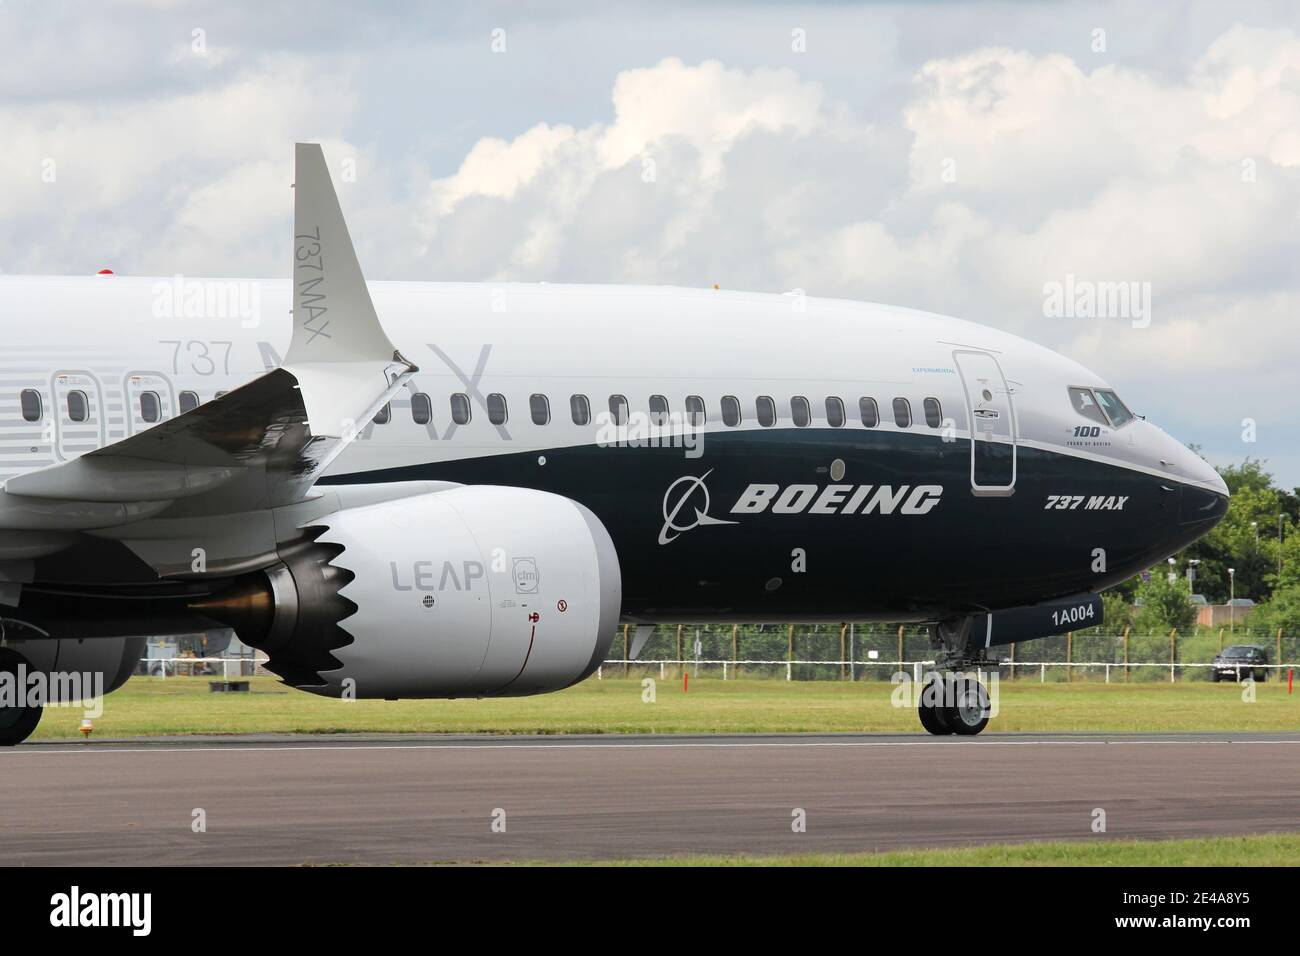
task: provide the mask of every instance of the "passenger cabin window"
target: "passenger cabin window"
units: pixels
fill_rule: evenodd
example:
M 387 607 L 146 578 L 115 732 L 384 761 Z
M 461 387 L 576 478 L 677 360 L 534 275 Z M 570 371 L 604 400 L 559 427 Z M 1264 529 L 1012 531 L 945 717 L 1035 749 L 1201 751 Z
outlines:
M 875 399 L 870 397 L 860 397 L 859 402 L 860 416 L 862 423 L 865 427 L 874 428 L 879 424 L 879 412 L 877 403 Z
M 507 404 L 505 396 L 500 393 L 490 393 L 487 397 L 487 410 L 489 422 L 493 425 L 504 425 L 507 420 Z
M 431 401 L 429 395 L 418 391 L 411 396 L 411 412 L 414 423 L 421 425 L 426 425 L 430 423 L 432 418 Z
M 1089 388 L 1072 387 L 1068 389 L 1071 401 L 1075 411 L 1084 417 L 1103 425 L 1108 424 L 1107 420 Z
M 1135 417 L 1119 398 L 1113 390 L 1098 390 L 1094 391 L 1098 403 L 1115 428 L 1119 428 L 1126 424 Z
M 68 417 L 70 421 L 79 423 L 87 421 L 89 417 L 89 405 L 86 393 L 80 390 L 73 390 L 68 393 L 66 401 Z
M 179 408 L 181 413 L 185 413 L 191 411 L 199 406 L 200 402 L 198 394 L 193 391 L 186 390 L 179 393 Z
M 575 425 L 584 426 L 590 423 L 591 417 L 590 403 L 587 396 L 580 394 L 573 394 L 570 399 L 571 416 L 572 420 Z
M 658 426 L 664 426 L 668 424 L 669 406 L 667 399 L 661 395 L 651 395 L 649 399 L 649 414 L 650 424 Z
M 827 422 L 830 427 L 840 428 L 844 426 L 846 419 L 845 407 L 842 399 L 835 397 L 827 397 L 825 400 L 825 406 Z
M 628 419 L 628 403 L 626 397 L 621 395 L 610 395 L 608 403 L 609 411 L 613 425 L 620 426 L 627 424 Z
M 20 394 L 20 403 L 22 418 L 28 422 L 36 422 L 42 419 L 43 405 L 40 393 L 33 389 L 23 389 Z
M 735 396 L 727 395 L 722 397 L 721 402 L 721 413 L 724 424 L 729 427 L 735 427 L 740 425 L 742 420 L 741 408 L 739 400 Z
M 756 416 L 760 425 L 764 427 L 770 427 L 775 425 L 777 416 L 775 402 L 770 396 L 759 396 L 756 400 Z
M 531 417 L 534 425 L 545 425 L 549 423 L 551 417 L 548 398 L 543 394 L 536 393 L 531 395 L 529 400 Z
M 701 427 L 705 425 L 707 420 L 707 414 L 704 400 L 700 396 L 694 395 L 688 395 L 685 400 L 685 406 L 689 424 L 694 427 Z
M 161 404 L 158 394 L 153 391 L 145 391 L 140 393 L 139 400 L 140 412 L 142 420 L 147 423 L 157 423 L 161 417 Z
M 450 409 L 453 422 L 458 425 L 464 425 L 469 423 L 471 419 L 471 406 L 468 396 L 464 393 L 455 393 L 450 396 Z
M 389 423 L 391 419 L 391 403 L 385 403 L 372 418 L 375 425 L 384 425 Z
M 923 401 L 923 407 L 927 426 L 931 428 L 939 428 L 942 424 L 942 412 L 940 403 L 937 398 L 929 397 Z
M 910 403 L 906 398 L 896 397 L 892 403 L 894 418 L 897 427 L 902 428 L 909 428 L 912 423 L 912 415 Z
M 796 396 L 791 398 L 791 416 L 794 423 L 797 427 L 808 427 L 811 423 L 811 412 L 809 403 L 806 397 L 800 396 Z

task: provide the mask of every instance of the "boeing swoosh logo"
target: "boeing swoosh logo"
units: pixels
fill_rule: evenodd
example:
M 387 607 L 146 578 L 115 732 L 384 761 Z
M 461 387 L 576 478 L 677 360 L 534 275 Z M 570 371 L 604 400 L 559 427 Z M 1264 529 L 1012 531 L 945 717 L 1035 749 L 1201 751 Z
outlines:
M 664 522 L 658 537 L 659 545 L 667 545 L 685 532 L 701 526 L 714 525 L 733 525 L 739 522 L 715 518 L 708 515 L 710 496 L 704 481 L 712 473 L 711 469 L 702 476 L 685 475 L 672 483 L 665 492 L 662 507 Z M 693 518 L 688 518 L 688 523 L 679 523 L 678 519 L 684 509 L 693 512 Z

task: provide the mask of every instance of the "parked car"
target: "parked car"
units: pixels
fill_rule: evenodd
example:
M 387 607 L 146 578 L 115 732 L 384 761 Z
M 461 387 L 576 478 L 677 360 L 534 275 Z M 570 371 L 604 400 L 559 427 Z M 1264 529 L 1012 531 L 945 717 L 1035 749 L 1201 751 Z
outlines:
M 1226 679 L 1236 680 L 1252 677 L 1257 681 L 1266 681 L 1268 672 L 1265 666 L 1269 663 L 1268 651 L 1261 645 L 1232 645 L 1223 649 L 1212 661 L 1211 679 L 1216 682 Z

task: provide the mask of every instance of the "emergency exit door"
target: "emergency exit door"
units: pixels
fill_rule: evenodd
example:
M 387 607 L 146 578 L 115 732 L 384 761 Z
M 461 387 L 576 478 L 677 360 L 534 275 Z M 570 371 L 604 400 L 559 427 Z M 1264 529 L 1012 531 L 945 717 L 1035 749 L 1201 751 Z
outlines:
M 62 370 L 52 374 L 50 391 L 55 405 L 50 414 L 54 430 L 53 443 L 56 459 L 65 461 L 94 450 L 107 443 L 107 419 L 102 388 L 97 378 L 90 371 L 76 370 Z

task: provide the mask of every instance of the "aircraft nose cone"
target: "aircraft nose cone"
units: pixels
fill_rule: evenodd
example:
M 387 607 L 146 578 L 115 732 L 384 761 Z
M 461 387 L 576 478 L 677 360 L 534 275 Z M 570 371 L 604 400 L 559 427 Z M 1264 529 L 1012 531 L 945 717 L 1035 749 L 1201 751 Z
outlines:
M 1223 497 L 1223 506 L 1226 511 L 1229 494 L 1229 490 L 1224 481 L 1217 471 L 1214 471 L 1212 478 L 1210 478 L 1212 490 Z
M 1222 477 L 1214 467 L 1194 453 L 1189 452 L 1191 460 L 1188 467 L 1189 474 L 1193 481 L 1200 486 L 1222 497 L 1225 510 L 1229 494 L 1229 490 Z
M 1222 477 L 1211 464 L 1194 451 L 1163 430 L 1153 426 L 1150 436 L 1151 447 L 1162 471 L 1177 482 L 1178 494 L 1178 523 L 1182 526 L 1194 526 L 1197 534 L 1203 534 L 1220 521 L 1228 511 L 1229 491 Z
M 1198 455 L 1188 450 L 1183 466 L 1189 482 L 1183 489 L 1180 511 L 1180 519 L 1183 523 L 1203 526 L 1206 531 L 1219 522 L 1227 513 L 1229 502 L 1229 490 L 1216 469 Z
M 1162 429 L 1154 428 L 1152 448 L 1156 450 L 1160 466 L 1172 477 L 1182 482 L 1191 484 L 1225 498 L 1229 497 L 1229 490 L 1217 470 L 1196 452 Z

